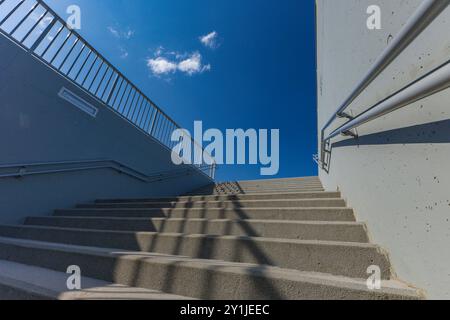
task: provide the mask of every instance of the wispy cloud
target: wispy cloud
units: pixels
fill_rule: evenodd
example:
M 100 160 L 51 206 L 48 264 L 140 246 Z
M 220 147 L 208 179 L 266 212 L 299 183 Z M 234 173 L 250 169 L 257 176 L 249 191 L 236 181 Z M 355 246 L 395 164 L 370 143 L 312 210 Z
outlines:
M 210 33 L 199 37 L 200 42 L 206 47 L 213 49 L 215 49 L 219 47 L 220 45 L 218 41 L 219 34 L 215 31 L 214 31 Z
M 119 39 L 123 39 L 128 40 L 132 38 L 134 36 L 135 32 L 135 31 L 129 28 L 128 28 L 125 30 L 120 30 L 119 28 L 111 26 L 108 26 L 107 28 L 110 33 L 115 37 Z
M 120 57 L 121 59 L 125 59 L 129 56 L 129 52 L 123 47 L 119 47 L 120 53 Z
M 180 72 L 191 76 L 211 70 L 211 64 L 203 64 L 201 55 L 198 51 L 190 53 L 165 52 L 163 47 L 160 47 L 155 50 L 153 58 L 147 58 L 147 65 L 153 75 L 158 76 L 166 75 Z

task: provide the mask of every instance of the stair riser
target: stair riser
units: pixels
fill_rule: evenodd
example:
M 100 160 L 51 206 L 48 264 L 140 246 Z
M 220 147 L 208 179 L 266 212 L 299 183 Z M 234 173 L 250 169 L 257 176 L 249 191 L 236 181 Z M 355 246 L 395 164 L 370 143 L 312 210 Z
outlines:
M 224 196 L 245 195 L 263 195 L 271 193 L 274 194 L 279 194 L 281 195 L 287 193 L 295 193 L 316 192 L 326 192 L 322 189 L 317 189 L 315 190 L 287 190 L 276 192 L 278 191 L 270 190 L 266 190 L 247 192 L 228 191 L 226 192 L 206 192 L 202 193 L 196 192 L 195 194 L 193 193 L 188 193 L 184 195 L 186 196 Z
M 132 286 L 152 289 L 170 293 L 208 300 L 265 300 L 274 299 L 278 300 L 289 299 L 295 300 L 304 299 L 417 299 L 417 297 L 404 296 L 399 292 L 386 293 L 382 291 L 369 291 L 365 288 L 351 288 L 337 285 L 333 286 L 326 283 L 305 281 L 301 279 L 295 279 L 266 276 L 263 271 L 255 268 L 245 268 L 240 272 L 233 270 L 222 268 L 209 269 L 196 262 L 176 264 L 160 259 L 140 259 L 90 254 L 79 252 L 72 252 L 56 251 L 44 248 L 33 248 L 11 245 L 0 244 L 0 258 L 4 258 L 21 263 L 32 264 L 51 269 L 65 272 L 68 266 L 76 264 L 80 267 L 83 275 L 111 282 Z
M 335 192 L 321 192 L 319 193 L 298 193 L 276 194 L 247 195 L 223 196 L 199 196 L 171 198 L 149 199 L 123 199 L 115 200 L 113 199 L 97 200 L 96 203 L 122 203 L 145 202 L 177 202 L 200 201 L 236 201 L 249 200 L 290 199 L 311 199 L 334 198 L 339 198 L 341 193 Z
M 67 219 L 32 217 L 26 219 L 25 225 L 28 225 L 97 230 L 112 230 L 116 231 L 153 232 L 196 234 L 244 236 L 291 239 L 354 242 L 367 243 L 368 239 L 366 231 L 362 224 L 311 224 L 289 223 L 261 222 L 256 222 L 249 220 L 234 221 L 188 220 L 176 220 L 156 219 L 152 220 L 108 219 Z
M 121 209 L 117 210 L 99 209 L 55 210 L 55 216 L 76 216 L 99 217 L 118 217 L 141 218 L 161 218 L 196 219 L 216 219 L 271 220 L 298 221 L 342 221 L 351 222 L 355 221 L 353 210 L 347 208 L 325 209 L 321 208 L 303 209 L 254 209 L 243 208 L 234 210 L 212 209 L 151 209 L 147 210 L 137 209 Z
M 188 202 L 184 203 L 180 202 L 142 203 L 122 203 L 104 204 L 106 203 L 98 204 L 82 204 L 77 206 L 77 208 L 223 208 L 227 209 L 240 208 L 281 208 L 314 207 L 345 207 L 345 201 L 341 199 L 322 199 L 318 200 L 290 200 L 282 201 L 278 200 L 272 201 L 238 201 L 234 202 L 230 201 L 222 202 Z
M 0 231 L 0 236 L 85 246 L 94 245 L 100 247 L 174 255 L 188 256 L 193 258 L 218 260 L 276 266 L 282 268 L 325 273 L 344 276 L 362 278 L 367 276 L 367 268 L 372 265 L 377 265 L 382 269 L 382 279 L 390 279 L 390 264 L 386 257 L 373 246 L 368 247 L 344 245 L 325 245 L 318 243 L 298 243 L 290 241 L 270 240 L 251 238 L 226 238 L 195 236 L 183 236 L 166 234 L 144 233 L 122 233 L 101 231 L 81 231 L 65 229 L 35 229 L 1 226 Z
M 322 192 L 325 190 L 321 187 L 317 186 L 310 186 L 306 187 L 286 187 L 282 188 L 278 187 L 269 187 L 259 188 L 255 187 L 237 188 L 219 188 L 212 190 L 204 190 L 198 191 L 192 194 L 205 193 L 210 193 L 215 191 L 224 192 L 230 191 L 237 192 L 241 192 L 250 194 L 253 192 L 261 192 L 263 191 L 267 193 L 295 192 Z

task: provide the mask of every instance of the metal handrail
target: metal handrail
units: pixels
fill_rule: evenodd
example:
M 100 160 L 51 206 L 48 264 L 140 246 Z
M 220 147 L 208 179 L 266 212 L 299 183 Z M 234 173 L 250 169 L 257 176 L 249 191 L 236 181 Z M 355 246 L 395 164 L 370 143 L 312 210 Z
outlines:
M 42 0 L 27 1 L 23 0 L 18 0 L 8 12 L 5 8 L 1 8 L 5 15 L 0 21 L 0 32 L 20 46 L 36 58 L 97 100 L 113 110 L 131 124 L 156 140 L 169 149 L 173 148 L 177 143 L 170 140 L 173 131 L 182 128 L 165 113 L 149 98 L 92 46 L 78 33 L 67 25 L 63 19 Z M 14 0 L 0 0 L 0 6 L 4 6 Z M 9 31 L 4 29 L 5 23 L 12 24 Z M 205 154 L 211 161 L 215 163 L 214 159 L 211 155 Z M 204 164 L 196 164 L 195 167 L 200 167 Z M 29 9 L 21 14 L 22 9 Z M 214 177 L 214 172 L 211 172 L 210 177 Z M 198 143 L 191 138 L 194 144 Z M 26 26 L 31 22 L 32 26 Z
M 0 165 L 0 171 L 8 171 L 5 173 L 0 173 L 0 178 L 20 178 L 28 176 L 39 175 L 55 174 L 73 172 L 97 170 L 98 169 L 111 169 L 146 183 L 157 182 L 179 177 L 196 171 L 198 169 L 190 168 L 147 174 L 140 172 L 118 161 L 107 159 L 98 159 L 96 160 L 83 160 L 71 161 L 49 162 L 40 162 L 24 164 L 16 164 Z M 208 176 L 210 175 L 211 167 L 214 165 L 208 166 L 204 165 L 197 168 L 204 174 Z
M 349 130 L 359 126 L 378 117 L 373 117 L 374 113 L 364 113 L 353 118 L 344 112 L 365 89 L 409 46 L 429 25 L 433 21 L 449 6 L 450 0 L 424 0 L 419 7 L 407 22 L 396 37 L 383 52 L 348 97 L 325 124 L 321 131 L 321 157 L 320 162 L 324 169 L 326 164 L 325 157 L 326 142 L 340 134 L 349 134 Z M 336 130 L 325 138 L 325 131 L 337 118 L 348 118 L 349 122 L 340 128 L 347 128 L 347 130 Z M 389 111 L 384 109 L 383 114 L 396 110 L 399 107 L 394 107 Z
M 379 117 L 420 100 L 450 87 L 450 61 L 445 63 L 445 64 L 404 88 L 390 97 L 379 103 L 357 117 L 337 129 L 327 136 L 324 140 L 329 140 L 339 135 L 347 132 Z

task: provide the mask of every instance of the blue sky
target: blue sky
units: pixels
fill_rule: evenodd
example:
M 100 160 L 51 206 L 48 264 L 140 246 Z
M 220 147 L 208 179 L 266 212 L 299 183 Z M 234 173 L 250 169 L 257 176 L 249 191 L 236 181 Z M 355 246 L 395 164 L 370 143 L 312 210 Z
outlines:
M 237 128 L 280 129 L 280 169 L 278 177 L 310 176 L 318 173 L 311 156 L 317 152 L 316 89 L 314 29 L 314 0 L 214 0 L 46 0 L 62 17 L 66 17 L 66 7 L 72 4 L 79 5 L 82 11 L 82 35 L 177 122 L 183 127 L 191 129 L 195 120 L 202 120 L 206 128 L 231 129 Z M 259 166 L 237 166 L 222 166 L 217 175 L 218 180 L 261 179 Z M 202 42 L 199 37 L 211 35 Z

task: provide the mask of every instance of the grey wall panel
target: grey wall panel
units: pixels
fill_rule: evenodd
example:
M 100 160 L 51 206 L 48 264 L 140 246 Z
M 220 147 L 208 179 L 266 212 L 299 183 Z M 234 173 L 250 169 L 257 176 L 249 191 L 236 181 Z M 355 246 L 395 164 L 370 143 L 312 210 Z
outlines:
M 382 245 L 388 249 L 399 277 L 426 290 L 430 298 L 450 298 L 450 251 L 448 247 L 450 240 L 450 165 L 450 90 L 446 90 L 362 126 L 358 130 L 359 140 L 344 138 L 334 139 L 329 174 L 321 170 L 320 177 L 327 190 L 341 190 L 350 206 L 354 207 L 359 220 L 367 222 L 373 241 Z M 317 0 L 318 72 L 318 119 L 320 128 L 343 101 L 406 21 L 420 4 L 422 0 L 339 0 Z M 358 114 L 374 104 L 450 59 L 450 11 L 448 7 L 352 104 L 348 110 L 352 114 Z M 368 5 L 379 5 L 382 11 L 382 30 L 369 30 L 366 26 Z M 330 130 L 343 123 L 342 119 L 334 123 Z
M 170 151 L 126 121 L 117 114 L 94 99 L 2 36 L 0 35 L 0 122 L 0 165 L 42 162 L 106 159 L 118 161 L 142 173 L 148 174 L 181 169 L 171 163 Z M 14 223 L 20 221 L 24 216 L 38 214 L 50 214 L 55 207 L 69 207 L 78 202 L 91 201 L 99 197 L 130 197 L 176 195 L 202 186 L 212 182 L 204 174 L 197 172 L 189 176 L 157 183 L 144 183 L 111 170 L 103 169 L 87 172 L 27 177 L 19 179 L 0 179 L 0 223 Z M 58 93 L 62 87 L 66 87 L 99 109 L 98 115 L 95 119 L 59 97 Z

